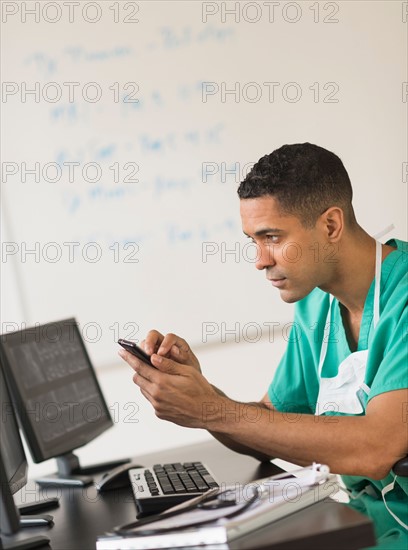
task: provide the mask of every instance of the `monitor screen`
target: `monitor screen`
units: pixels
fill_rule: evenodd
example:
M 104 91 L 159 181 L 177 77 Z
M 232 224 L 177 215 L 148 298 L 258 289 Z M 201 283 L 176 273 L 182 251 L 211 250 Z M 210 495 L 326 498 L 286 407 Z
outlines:
M 6 478 L 12 493 L 13 494 L 23 487 L 27 481 L 27 462 L 20 436 L 19 430 L 9 393 L 4 378 L 2 366 L 0 364 L 0 395 L 1 417 L 0 435 L 1 447 L 1 455 Z
M 34 461 L 38 462 L 69 453 L 75 449 L 86 444 L 110 427 L 113 423 L 75 319 L 72 318 L 2 335 L 0 341 L 0 347 L 5 373 L 21 424 Z

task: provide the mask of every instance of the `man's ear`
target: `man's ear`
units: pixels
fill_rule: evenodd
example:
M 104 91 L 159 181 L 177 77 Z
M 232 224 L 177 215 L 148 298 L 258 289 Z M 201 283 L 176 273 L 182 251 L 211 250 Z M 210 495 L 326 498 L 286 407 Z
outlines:
M 334 206 L 329 208 L 320 216 L 319 221 L 328 239 L 332 243 L 337 243 L 340 239 L 343 233 L 344 229 L 344 212 L 342 208 Z

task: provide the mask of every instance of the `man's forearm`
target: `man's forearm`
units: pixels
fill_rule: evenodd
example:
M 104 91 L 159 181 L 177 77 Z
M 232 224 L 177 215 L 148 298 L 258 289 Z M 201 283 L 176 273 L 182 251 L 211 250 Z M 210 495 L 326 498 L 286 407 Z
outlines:
M 239 443 L 230 437 L 225 434 L 208 430 L 211 435 L 220 442 L 227 447 L 232 450 L 239 453 L 251 456 L 257 459 L 262 462 L 268 461 L 273 457 L 271 457 L 252 448 Z
M 262 462 L 269 461 L 272 457 L 255 449 L 251 447 L 238 442 L 235 439 L 224 433 L 208 430 L 211 435 L 220 442 L 230 449 L 236 452 L 247 455 L 252 456 Z M 227 397 L 225 393 L 218 388 L 213 385 L 212 386 L 218 394 Z
M 310 414 L 282 413 L 258 403 L 241 403 L 233 401 L 226 397 L 222 397 L 212 404 L 206 403 L 206 412 L 203 416 L 205 428 L 219 435 L 219 440 L 232 441 L 234 445 L 252 449 L 252 455 L 259 453 L 266 456 L 277 457 L 302 465 L 307 465 L 314 461 L 327 464 L 335 473 L 353 475 L 363 475 L 379 480 L 386 475 L 393 464 L 393 460 L 404 455 L 403 445 L 390 444 L 385 448 L 383 442 L 386 438 L 387 421 L 383 414 L 377 414 L 362 416 L 315 416 Z M 395 428 L 400 428 L 400 416 L 394 411 Z M 374 409 L 373 402 L 368 406 Z

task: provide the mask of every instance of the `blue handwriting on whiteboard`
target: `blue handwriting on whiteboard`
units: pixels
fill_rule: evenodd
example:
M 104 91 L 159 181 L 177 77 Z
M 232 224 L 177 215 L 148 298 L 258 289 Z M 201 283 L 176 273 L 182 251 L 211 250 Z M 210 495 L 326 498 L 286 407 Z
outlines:
M 109 161 L 117 151 L 120 146 L 116 143 L 101 144 L 95 143 L 95 140 L 92 140 L 84 146 L 79 147 L 72 151 L 65 149 L 58 150 L 55 154 L 55 162 L 61 165 L 64 162 L 78 162 L 83 163 L 86 161 Z
M 134 52 L 128 47 L 119 46 L 111 49 L 98 50 L 88 51 L 81 47 L 78 46 L 74 47 L 68 47 L 63 50 L 63 54 L 69 56 L 73 62 L 86 61 L 90 62 L 95 61 L 105 61 L 111 59 L 121 58 L 130 56 Z
M 171 150 L 175 150 L 188 144 L 194 146 L 201 146 L 204 144 L 216 144 L 220 143 L 220 134 L 223 129 L 223 123 L 219 123 L 206 129 L 194 130 L 189 130 L 178 134 L 170 133 L 160 136 L 152 136 L 147 134 L 143 134 L 139 137 L 139 141 L 142 151 L 143 152 L 162 153 L 166 153 Z
M 37 52 L 32 54 L 23 61 L 24 64 L 30 66 L 34 65 L 36 70 L 43 73 L 44 75 L 49 76 L 55 73 L 57 68 L 57 63 L 56 58 L 52 58 L 47 54 L 42 53 L 44 52 Z
M 67 58 L 73 63 L 87 62 L 94 63 L 108 62 L 113 59 L 120 59 L 137 56 L 144 51 L 151 52 L 160 49 L 165 51 L 183 47 L 189 47 L 194 44 L 223 43 L 235 35 L 235 29 L 231 27 L 207 25 L 203 30 L 201 26 L 195 30 L 191 26 L 180 28 L 164 26 L 155 30 L 158 36 L 151 39 L 141 47 L 141 52 L 135 52 L 131 47 L 123 45 L 107 48 L 88 50 L 80 46 L 72 45 L 65 48 L 55 57 L 50 57 L 48 52 L 37 51 L 22 60 L 25 65 L 33 65 L 37 71 L 47 77 L 56 73 L 60 68 L 59 64 L 64 66 Z
M 220 233 L 229 232 L 236 233 L 238 228 L 236 222 L 228 217 L 227 219 L 217 222 L 207 223 L 209 222 L 196 223 L 194 227 L 187 225 L 182 226 L 180 223 L 172 223 L 167 225 L 165 229 L 168 243 L 174 245 L 193 240 L 204 241 L 213 238 L 219 237 Z
M 191 46 L 195 43 L 207 43 L 211 41 L 216 42 L 223 42 L 234 35 L 235 29 L 231 27 L 220 27 L 218 28 L 212 25 L 208 25 L 204 30 L 193 29 L 191 26 L 180 28 L 164 26 L 159 29 L 160 36 L 147 44 L 147 50 L 154 51 L 160 48 L 167 50 L 172 50 L 178 48 Z
M 136 191 L 135 187 L 130 185 L 117 185 L 108 187 L 101 184 L 97 184 L 89 188 L 85 193 L 81 194 L 80 192 L 64 191 L 62 194 L 62 199 L 63 205 L 69 214 L 75 214 L 85 203 L 96 202 L 103 202 L 121 199 L 126 196 L 134 194 Z

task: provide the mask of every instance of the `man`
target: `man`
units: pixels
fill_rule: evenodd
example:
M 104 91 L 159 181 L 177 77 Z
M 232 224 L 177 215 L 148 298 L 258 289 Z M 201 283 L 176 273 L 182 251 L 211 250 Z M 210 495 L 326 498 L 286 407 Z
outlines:
M 201 373 L 199 362 L 186 342 L 178 336 L 150 331 L 143 345 L 157 371 L 122 350 L 120 354 L 135 371 L 133 380 L 153 406 L 158 417 L 184 426 L 205 428 L 229 448 L 265 460 L 276 457 L 303 465 L 316 461 L 330 465 L 331 471 L 341 474 L 352 495 L 351 504 L 375 519 L 378 539 L 383 548 L 407 548 L 408 492 L 406 480 L 398 478 L 394 488 L 387 496 L 388 512 L 380 491 L 395 478 L 390 471 L 396 462 L 408 454 L 407 284 L 408 244 L 394 239 L 381 246 L 357 224 L 352 205 L 352 189 L 348 175 L 340 159 L 332 153 L 318 146 L 306 143 L 284 146 L 259 160 L 238 188 L 243 231 L 258 247 L 257 269 L 263 270 L 285 302 L 297 302 L 292 336 L 267 393 L 258 403 L 251 404 L 254 413 L 248 416 L 248 405 L 234 402 L 207 381 Z M 240 411 L 238 419 L 225 413 L 235 407 Z M 296 262 L 288 251 L 290 246 L 297 251 Z

